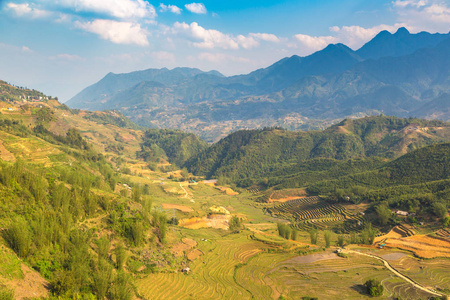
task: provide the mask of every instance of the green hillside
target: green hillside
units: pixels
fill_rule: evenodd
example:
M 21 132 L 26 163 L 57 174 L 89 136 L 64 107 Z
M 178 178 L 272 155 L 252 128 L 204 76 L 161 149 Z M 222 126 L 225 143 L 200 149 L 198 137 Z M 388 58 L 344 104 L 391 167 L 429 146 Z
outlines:
M 286 177 L 293 176 L 298 172 L 304 172 L 311 169 L 311 165 L 317 167 L 316 171 L 322 169 L 329 170 L 343 165 L 343 161 L 363 159 L 370 157 L 379 157 L 388 159 L 397 157 L 410 151 L 434 143 L 450 141 L 450 125 L 444 122 L 415 119 L 404 119 L 392 117 L 379 116 L 352 120 L 346 120 L 323 131 L 294 132 L 276 128 L 269 128 L 262 130 L 253 130 L 239 131 L 230 135 L 212 146 L 197 156 L 189 160 L 186 165 L 193 173 L 210 177 L 226 177 L 236 184 L 242 186 L 248 186 L 258 182 L 264 178 L 269 178 L 269 182 L 281 182 L 274 177 Z M 367 160 L 361 168 L 371 168 L 379 166 L 376 159 Z M 328 160 L 317 160 L 319 158 Z
M 164 129 L 150 129 L 145 131 L 141 145 L 141 149 L 137 154 L 138 156 L 146 161 L 156 161 L 160 157 L 165 156 L 172 163 L 181 166 L 190 158 L 197 155 L 205 149 L 208 148 L 206 142 L 202 140 L 195 135 L 190 133 L 186 133 L 178 130 Z

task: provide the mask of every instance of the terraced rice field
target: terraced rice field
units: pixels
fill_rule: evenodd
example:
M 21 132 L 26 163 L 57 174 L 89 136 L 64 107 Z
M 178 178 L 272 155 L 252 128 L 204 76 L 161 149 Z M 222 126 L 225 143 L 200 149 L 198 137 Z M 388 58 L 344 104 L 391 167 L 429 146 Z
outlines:
M 398 239 L 399 238 L 389 238 L 385 241 L 386 247 L 397 248 L 407 250 L 412 252 L 420 257 L 426 258 L 430 258 L 445 257 L 450 258 L 450 241 L 447 240 L 424 235 L 416 235 L 412 236 Z
M 383 269 L 381 265 L 375 262 L 368 261 L 356 256 L 351 260 L 338 257 L 332 253 L 329 252 L 304 256 L 297 256 L 293 255 L 289 257 L 266 253 L 256 256 L 248 262 L 248 264 L 239 269 L 236 274 L 237 281 L 246 286 L 256 299 L 278 299 L 282 294 L 289 299 L 300 299 L 305 296 L 315 296 L 321 299 L 359 299 L 368 297 L 357 287 L 367 278 L 374 276 L 382 278 L 389 276 L 389 272 Z
M 198 247 L 205 255 L 195 260 L 190 266 L 191 270 L 191 274 L 177 273 L 163 273 L 151 274 L 137 281 L 137 285 L 139 292 L 146 299 L 251 299 L 251 295 L 246 289 L 235 282 L 234 277 L 235 268 L 237 264 L 246 262 L 252 257 L 262 251 L 260 243 L 249 241 L 244 234 L 238 237 L 234 236 L 226 237 L 213 241 L 200 241 Z
M 438 236 L 438 237 L 450 240 L 450 229 L 442 229 L 436 232 L 436 236 Z
M 335 203 L 329 203 L 323 200 L 319 197 L 315 196 L 316 197 L 307 197 L 290 200 L 275 206 L 269 210 L 272 214 L 278 217 L 292 220 L 296 227 L 301 230 L 308 230 L 314 227 L 320 229 L 324 229 L 336 227 L 342 224 L 346 233 L 358 230 L 363 226 L 364 222 L 363 216 L 355 214 L 350 214 L 342 205 Z
M 388 239 L 397 239 L 414 235 L 415 233 L 412 229 L 408 228 L 404 225 L 398 225 L 391 229 L 389 233 L 382 235 L 381 234 L 377 237 L 375 238 L 374 243 L 376 244 L 383 243 Z
M 404 274 L 417 282 L 419 282 L 423 285 L 438 291 L 450 291 L 450 277 L 449 273 L 450 267 L 450 260 L 444 259 L 421 260 L 410 256 L 406 256 L 394 261 L 390 261 L 391 265 Z

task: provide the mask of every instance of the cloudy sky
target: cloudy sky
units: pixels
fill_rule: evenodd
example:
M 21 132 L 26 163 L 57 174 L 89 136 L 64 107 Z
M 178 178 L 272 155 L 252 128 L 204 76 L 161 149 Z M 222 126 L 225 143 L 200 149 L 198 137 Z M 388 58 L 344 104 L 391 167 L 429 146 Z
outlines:
M 152 68 L 196 67 L 206 71 L 214 69 L 228 75 L 247 73 L 258 68 L 265 67 L 284 57 L 295 54 L 305 56 L 323 48 L 330 43 L 343 43 L 356 50 L 382 30 L 394 31 L 403 26 L 414 32 L 425 31 L 446 33 L 450 31 L 450 0 L 278 0 L 206 0 L 202 2 L 179 1 L 113 0 L 0 0 L 0 79 L 18 85 L 36 89 L 65 101 L 87 86 L 96 82 L 109 72 L 120 73 Z

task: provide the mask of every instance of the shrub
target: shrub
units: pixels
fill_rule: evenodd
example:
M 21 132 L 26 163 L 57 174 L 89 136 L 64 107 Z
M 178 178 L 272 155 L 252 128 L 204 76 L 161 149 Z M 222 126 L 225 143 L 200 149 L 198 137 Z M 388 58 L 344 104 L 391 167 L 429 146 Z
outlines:
M 324 237 L 326 245 L 326 248 L 329 248 L 331 244 L 331 232 L 327 230 L 325 231 L 324 232 Z
M 384 288 L 380 281 L 377 279 L 368 279 L 370 280 L 366 281 L 364 285 L 366 286 L 368 293 L 372 296 L 377 297 L 382 295 L 384 290 Z
M 5 239 L 13 250 L 15 251 L 18 256 L 22 257 L 26 257 L 29 252 L 31 243 L 31 239 L 28 227 L 28 224 L 26 220 L 22 218 L 17 218 L 5 232 Z
M 233 232 L 237 232 L 241 229 L 242 225 L 242 220 L 240 218 L 236 216 L 232 216 L 232 217 L 229 222 L 229 230 Z
M 124 245 L 121 243 L 119 243 L 115 249 L 114 251 L 116 258 L 116 266 L 118 270 L 122 269 L 123 265 L 125 264 L 126 258 L 126 253 Z
M 310 238 L 311 244 L 317 244 L 318 236 L 318 230 L 316 229 L 311 229 L 309 233 L 310 234 Z

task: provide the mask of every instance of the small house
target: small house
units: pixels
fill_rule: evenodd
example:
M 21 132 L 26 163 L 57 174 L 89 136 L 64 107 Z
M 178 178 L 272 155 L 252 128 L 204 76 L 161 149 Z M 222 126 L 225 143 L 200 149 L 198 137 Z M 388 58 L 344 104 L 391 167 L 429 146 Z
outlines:
M 183 273 L 189 274 L 191 270 L 189 267 L 186 267 L 181 270 Z
M 398 215 L 404 216 L 408 216 L 408 212 L 405 211 L 397 210 L 396 213 Z

